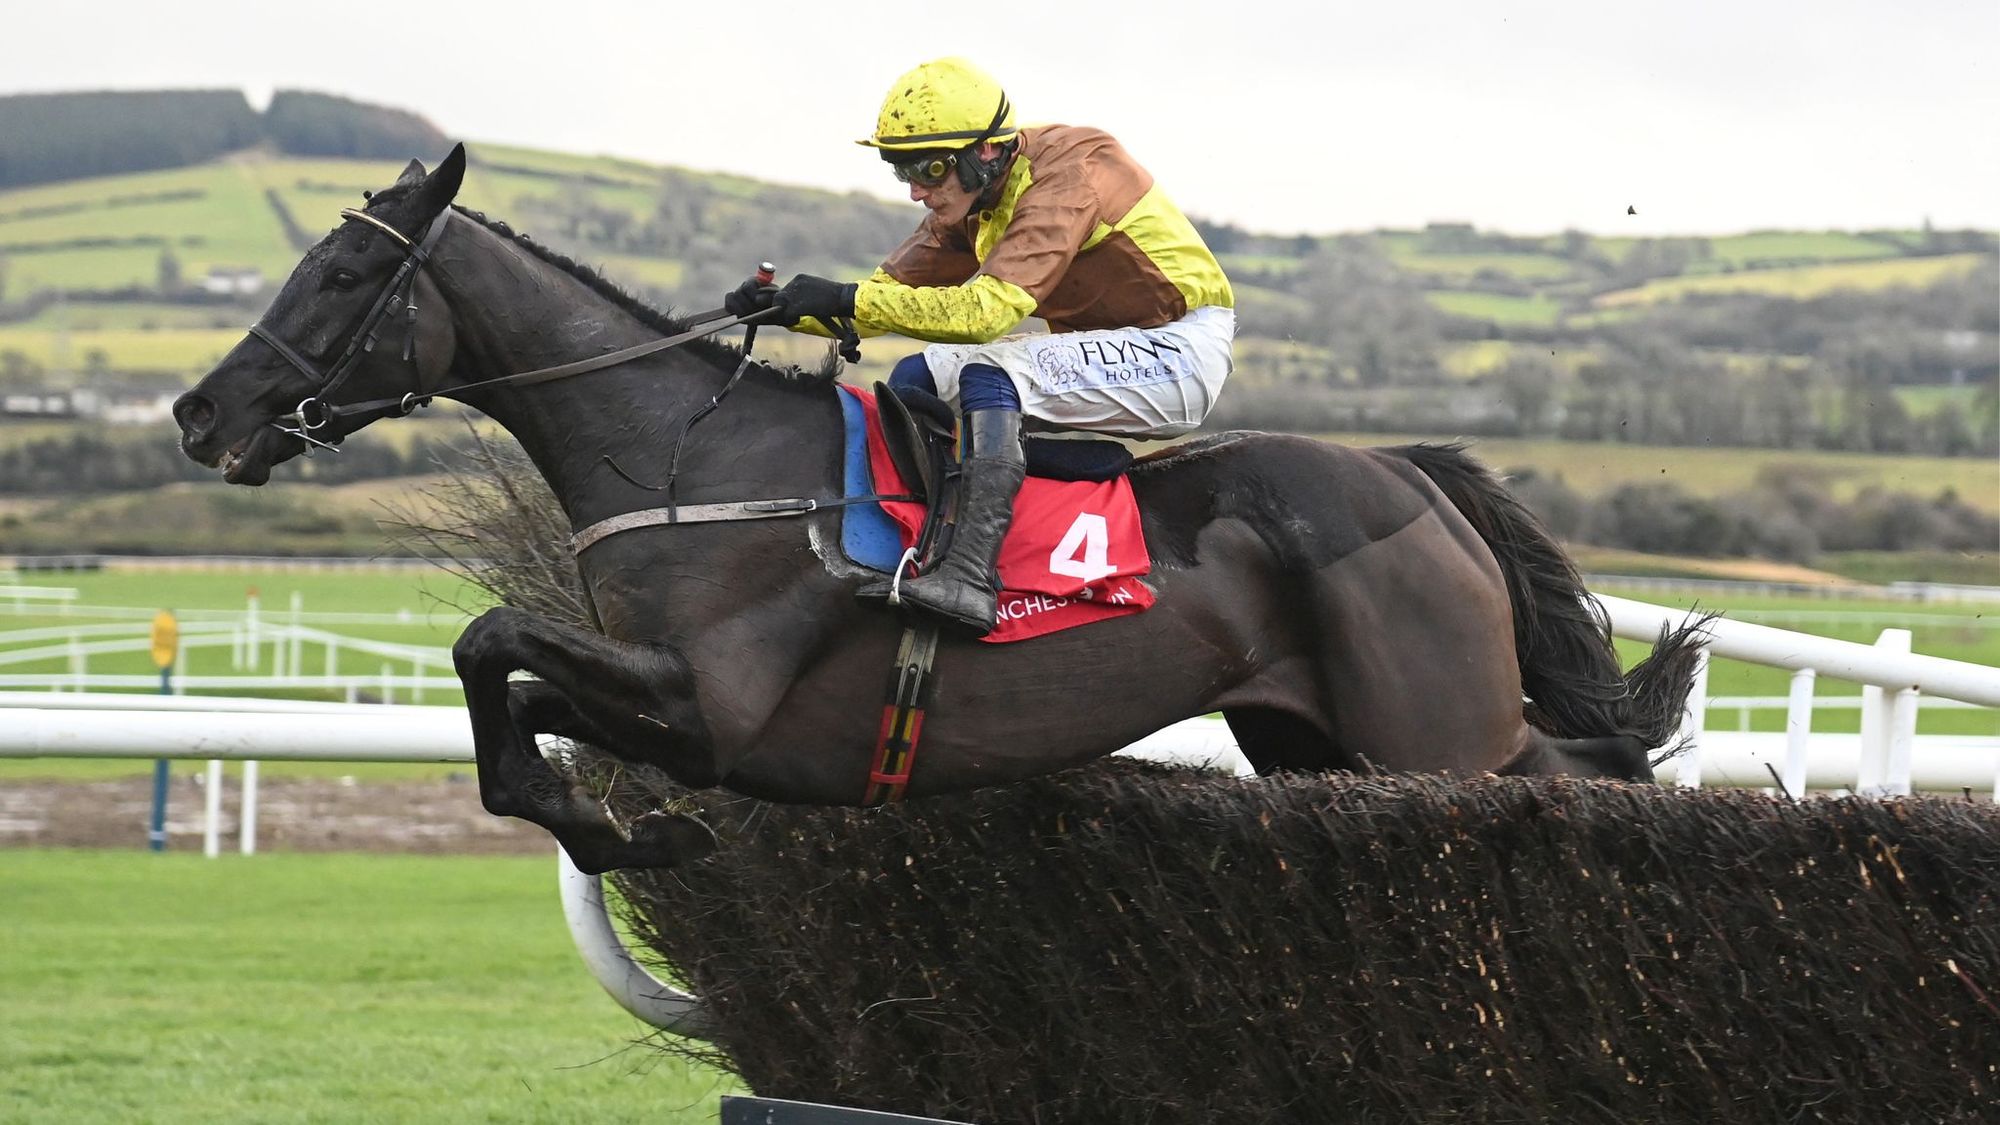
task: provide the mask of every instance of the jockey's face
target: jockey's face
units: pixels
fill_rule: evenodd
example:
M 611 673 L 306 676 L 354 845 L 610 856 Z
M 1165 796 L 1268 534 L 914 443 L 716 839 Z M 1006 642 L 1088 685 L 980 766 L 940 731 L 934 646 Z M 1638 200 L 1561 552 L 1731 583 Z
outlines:
M 911 181 L 909 186 L 911 200 L 920 203 L 946 223 L 954 224 L 965 220 L 976 200 L 976 195 L 965 188 L 954 171 L 933 186 Z M 989 142 L 980 146 L 979 157 L 983 160 L 991 160 L 1000 153 L 999 146 Z

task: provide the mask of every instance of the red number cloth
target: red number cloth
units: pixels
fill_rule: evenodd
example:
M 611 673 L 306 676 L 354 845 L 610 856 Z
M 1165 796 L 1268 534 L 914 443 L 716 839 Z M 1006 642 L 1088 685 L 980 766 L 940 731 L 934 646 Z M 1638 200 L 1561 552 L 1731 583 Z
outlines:
M 1008 643 L 1141 611 L 1155 603 L 1153 591 L 1137 578 L 1151 570 L 1140 519 L 1129 482 L 1123 476 L 1108 482 L 1065 482 L 1029 477 L 1017 497 L 1012 524 L 999 557 L 1000 592 L 996 629 L 982 639 L 990 643 Z M 867 421 L 869 466 L 877 493 L 900 494 L 905 487 L 887 451 L 873 397 L 843 386 L 859 400 Z M 880 505 L 900 527 L 905 548 L 914 543 L 925 513 L 922 504 L 889 502 Z

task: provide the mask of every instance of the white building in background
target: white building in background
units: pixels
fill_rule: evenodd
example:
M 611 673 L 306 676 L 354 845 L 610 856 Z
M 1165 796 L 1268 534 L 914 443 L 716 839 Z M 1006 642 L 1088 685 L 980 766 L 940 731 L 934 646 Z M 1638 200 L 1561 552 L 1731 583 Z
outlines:
M 0 393 L 0 416 L 19 418 L 72 418 L 77 416 L 76 392 L 65 390 L 25 390 Z
M 261 269 L 254 267 L 211 267 L 199 283 L 201 290 L 211 294 L 229 296 L 254 296 L 265 288 L 265 279 Z
M 171 408 L 178 392 L 172 390 L 68 388 L 64 389 L 32 389 L 0 393 L 0 419 L 89 419 L 115 425 L 155 425 L 171 420 Z
M 87 413 L 80 405 L 79 415 L 94 417 L 103 422 L 114 425 L 157 425 L 171 420 L 171 408 L 178 395 L 175 391 L 135 391 L 120 392 L 89 392 L 93 401 Z

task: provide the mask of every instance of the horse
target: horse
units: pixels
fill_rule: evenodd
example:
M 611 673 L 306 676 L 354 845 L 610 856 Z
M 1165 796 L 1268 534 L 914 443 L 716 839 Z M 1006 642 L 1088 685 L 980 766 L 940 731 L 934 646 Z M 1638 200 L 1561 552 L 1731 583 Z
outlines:
M 1152 561 L 1150 610 L 1003 646 L 947 634 L 937 640 L 923 744 L 908 778 L 908 797 L 997 785 L 1081 765 L 1183 718 L 1219 711 L 1255 769 L 1527 774 L 1651 780 L 1649 756 L 1676 728 L 1697 655 L 1691 629 L 1663 635 L 1651 658 L 1622 675 L 1603 615 L 1562 550 L 1500 482 L 1456 445 L 1355 449 L 1298 436 L 1237 432 L 1202 437 L 1136 460 L 1128 473 Z M 685 506 L 842 494 L 839 390 L 709 338 L 659 350 L 660 337 L 687 335 L 690 322 L 646 305 L 592 271 L 455 202 L 467 162 L 462 144 L 430 172 L 416 161 L 304 255 L 257 325 L 172 407 L 185 454 L 238 486 L 262 485 L 277 464 L 442 395 L 476 408 L 512 433 L 576 528 L 657 506 L 656 482 L 674 474 Z M 905 624 L 897 613 L 854 597 L 869 572 L 842 558 L 834 508 L 795 518 L 644 526 L 605 538 L 575 558 L 597 631 L 501 605 L 473 619 L 452 650 L 467 700 L 483 807 L 544 826 L 584 872 L 672 865 L 716 846 L 700 820 L 663 810 L 619 823 L 541 756 L 537 735 L 557 735 L 663 771 L 680 784 L 791 804 L 863 804 L 882 721 L 882 687 Z M 685 429 L 731 386 L 736 391 L 699 430 Z

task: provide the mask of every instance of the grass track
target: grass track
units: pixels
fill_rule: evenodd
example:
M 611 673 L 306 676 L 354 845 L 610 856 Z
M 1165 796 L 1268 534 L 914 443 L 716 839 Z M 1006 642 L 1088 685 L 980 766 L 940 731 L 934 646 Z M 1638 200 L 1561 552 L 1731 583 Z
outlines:
M 641 1122 L 656 1125 L 714 1121 L 718 1094 L 735 1091 L 727 1076 L 668 1060 L 634 1043 L 649 1030 L 616 1007 L 589 976 L 570 944 L 556 900 L 553 859 L 272 854 L 210 861 L 171 853 L 0 850 L 0 947 L 0 1118 L 16 1123 L 233 1122 Z

